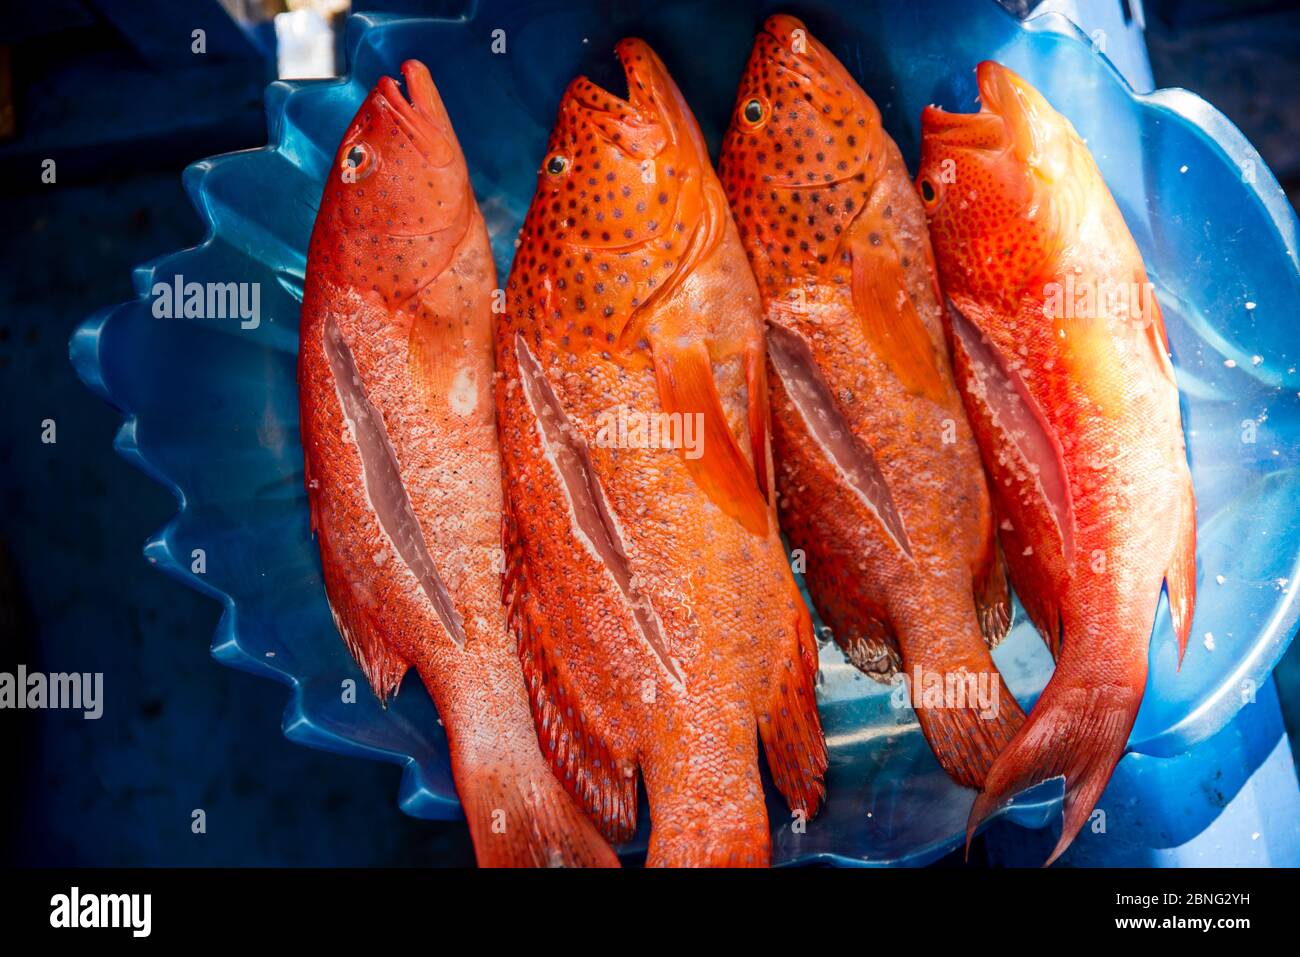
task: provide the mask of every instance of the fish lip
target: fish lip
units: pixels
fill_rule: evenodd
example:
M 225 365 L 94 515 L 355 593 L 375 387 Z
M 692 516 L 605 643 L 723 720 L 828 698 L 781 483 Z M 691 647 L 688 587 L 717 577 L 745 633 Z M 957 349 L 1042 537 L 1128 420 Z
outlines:
M 923 143 L 942 143 L 959 138 L 961 148 L 991 152 L 1000 152 L 1008 145 L 1005 122 L 1000 114 L 984 108 L 974 112 L 951 112 L 931 103 L 923 109 L 921 119 L 921 138 Z
M 787 14 L 774 14 L 766 19 L 755 42 L 757 46 L 765 37 L 787 51 L 801 63 L 814 65 L 808 53 L 816 48 L 805 24 L 797 18 Z M 805 51 L 797 54 L 792 48 L 791 40 L 796 29 L 804 33 Z M 796 73 L 808 82 L 813 82 L 813 76 L 797 69 Z M 789 64 L 781 63 L 783 69 L 790 69 Z
M 659 123 L 665 127 L 670 141 L 682 142 L 692 140 L 701 146 L 703 155 L 708 155 L 687 105 L 666 67 L 647 42 L 636 37 L 627 37 L 617 43 L 614 51 L 621 61 L 628 89 L 626 98 L 620 97 L 599 86 L 583 75 L 575 79 L 566 92 L 565 99 L 570 108 L 580 112 L 594 133 L 626 154 L 645 158 L 643 154 L 629 148 L 628 137 L 615 141 L 603 123 L 591 121 L 599 116 L 628 131 L 641 130 Z M 593 103 L 580 92 L 584 85 L 601 90 L 609 100 L 626 107 L 626 116 L 614 119 L 608 106 Z
M 621 61 L 628 87 L 627 103 L 638 113 L 650 113 L 662 116 L 666 111 L 665 107 L 676 99 L 671 95 L 677 90 L 667 69 L 648 43 L 636 37 L 625 37 L 617 43 L 614 51 Z M 664 94 L 669 94 L 669 102 L 664 102 Z M 660 101 L 654 100 L 657 93 Z
M 808 55 L 817 48 L 804 23 L 795 17 L 787 14 L 775 14 L 768 17 L 755 37 L 750 57 L 760 56 L 769 64 L 794 74 L 807 83 L 815 82 L 810 70 L 795 69 L 788 60 L 778 59 L 771 48 L 772 43 L 787 53 L 800 64 L 811 68 L 819 66 Z M 805 46 L 804 52 L 797 53 L 793 50 L 791 41 L 795 30 L 803 31 Z M 743 97 L 752 91 L 743 79 L 737 97 Z
M 389 108 L 400 129 L 434 167 L 443 167 L 452 163 L 459 153 L 448 115 L 426 67 L 417 60 L 407 60 L 401 66 L 401 73 L 406 86 L 406 95 L 392 77 L 382 76 L 377 83 L 373 95 Z
M 817 83 L 816 74 L 838 83 L 848 92 L 856 97 L 860 86 L 845 66 L 818 40 L 811 33 L 804 22 L 789 14 L 775 14 L 768 17 L 756 42 L 765 36 L 775 42 L 800 64 L 808 67 L 808 72 L 792 70 L 808 82 Z M 795 31 L 801 31 L 803 35 L 803 50 L 799 52 L 794 51 L 792 42 Z M 784 69 L 791 70 L 789 63 L 779 63 Z
M 976 73 L 981 105 L 981 110 L 986 110 L 1006 118 L 1012 110 L 1020 108 L 1019 97 L 1021 93 L 1027 86 L 1024 80 L 1008 68 L 993 60 L 984 60 L 977 65 Z
M 761 30 L 779 41 L 788 40 L 795 30 L 802 30 L 807 35 L 806 25 L 798 18 L 788 14 L 778 13 L 769 16 L 765 21 Z
M 939 138 L 961 134 L 971 148 L 998 149 L 1005 146 L 1010 124 L 1022 121 L 1026 115 L 1025 98 L 1033 92 L 1026 82 L 1010 69 L 993 60 L 983 60 L 976 67 L 977 86 L 979 94 L 979 110 L 972 112 L 950 112 L 932 104 L 923 109 L 921 121 L 922 136 Z M 976 142 L 968 142 L 973 131 L 977 133 Z

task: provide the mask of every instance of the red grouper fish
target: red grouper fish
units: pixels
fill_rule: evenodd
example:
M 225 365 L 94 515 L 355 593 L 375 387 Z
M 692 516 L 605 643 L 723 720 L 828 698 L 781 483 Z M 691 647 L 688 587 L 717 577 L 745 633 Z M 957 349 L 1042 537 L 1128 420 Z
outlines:
M 340 633 L 381 700 L 389 698 L 412 665 L 427 686 L 449 738 L 453 775 L 481 865 L 618 865 L 613 852 L 556 780 L 537 743 L 526 688 L 501 600 L 500 467 L 494 420 L 491 300 L 496 279 L 488 238 L 448 116 L 425 66 L 410 60 L 402 66 L 409 102 L 391 78 L 383 78 L 362 105 L 343 139 L 327 181 L 309 249 L 300 334 L 300 410 L 312 526 L 318 537 L 327 594 Z
M 921 205 L 897 148 L 882 128 L 879 110 L 833 55 L 792 16 L 771 16 L 755 41 L 725 141 L 719 170 L 764 301 L 771 364 L 773 434 L 781 526 L 806 557 L 806 576 L 814 602 L 852 662 L 875 678 L 892 678 L 900 664 L 907 675 L 921 728 L 943 768 L 964 786 L 980 787 L 992 761 L 1025 719 L 988 653 L 1009 624 L 1009 598 L 984 473 L 948 363 L 934 266 Z
M 645 43 L 628 38 L 617 46 L 630 90 L 625 101 L 578 77 L 563 97 L 507 286 L 507 310 L 497 332 L 498 406 L 506 487 L 510 601 L 543 746 L 569 788 L 612 840 L 625 839 L 635 826 L 637 769 L 644 775 L 652 824 L 649 865 L 764 865 L 770 859 L 770 836 L 756 752 L 760 736 L 775 782 L 800 820 L 816 812 L 827 758 L 813 693 L 818 654 L 810 619 L 787 564 L 772 507 L 763 493 L 770 459 L 764 350 L 758 294 L 699 128 L 663 64 Z
M 922 116 L 922 157 L 917 186 L 926 209 L 944 291 L 956 374 L 993 488 L 1002 544 L 1016 592 L 1057 659 L 1056 670 L 1022 729 L 997 759 L 971 812 L 969 832 L 1015 793 L 1049 778 L 1064 777 L 1064 829 L 1048 863 L 1060 855 L 1085 823 L 1123 752 L 1145 688 L 1150 635 L 1164 582 L 1181 660 L 1190 630 L 1195 598 L 1195 503 L 1163 318 L 1138 249 L 1089 152 L 1069 122 L 1020 77 L 994 62 L 978 66 L 980 112 L 954 115 L 930 106 Z

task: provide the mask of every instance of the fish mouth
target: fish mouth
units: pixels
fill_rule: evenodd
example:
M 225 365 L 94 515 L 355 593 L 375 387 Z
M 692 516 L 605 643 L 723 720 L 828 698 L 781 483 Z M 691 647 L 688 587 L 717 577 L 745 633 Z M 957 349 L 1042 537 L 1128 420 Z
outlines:
M 812 38 L 805 24 L 797 18 L 786 14 L 776 14 L 767 18 L 760 33 L 756 39 L 756 45 L 764 46 L 763 54 L 768 61 L 796 73 L 810 83 L 814 82 L 818 72 L 828 72 L 830 66 L 820 44 Z M 793 69 L 791 60 L 806 69 Z M 778 51 L 785 53 L 786 57 L 777 57 Z M 801 41 L 797 48 L 796 37 Z
M 1055 112 L 1041 95 L 1017 73 L 994 61 L 988 60 L 980 62 L 976 70 L 980 109 L 973 113 L 952 113 L 930 104 L 922 113 L 922 135 L 955 146 L 997 152 L 1012 146 L 1023 156 L 1034 156 L 1035 146 L 1045 138 L 1046 124 Z
M 614 48 L 622 65 L 627 85 L 627 97 L 622 98 L 598 86 L 583 75 L 572 82 L 565 96 L 565 107 L 573 113 L 578 122 L 627 155 L 640 159 L 646 159 L 656 154 L 670 142 L 693 144 L 698 155 L 707 156 L 707 148 L 686 102 L 662 61 L 646 42 L 638 38 L 623 38 Z
M 757 41 L 768 40 L 769 48 L 765 53 L 770 61 L 796 73 L 809 83 L 823 88 L 824 93 L 827 84 L 838 85 L 847 97 L 856 101 L 860 98 L 857 82 L 841 62 L 816 39 L 801 20 L 788 14 L 775 14 L 767 19 Z M 779 61 L 769 46 L 773 43 L 787 56 Z M 803 69 L 795 69 L 791 62 L 799 65 Z M 862 104 L 854 103 L 857 108 L 862 108 Z
M 1007 146 L 1006 126 L 999 115 L 983 109 L 973 113 L 963 113 L 949 112 L 935 105 L 927 105 L 922 112 L 921 123 L 921 133 L 923 143 L 995 153 L 1003 150 Z
M 393 78 L 386 76 L 380 78 L 373 94 L 394 118 L 399 128 L 433 166 L 442 167 L 451 164 L 459 154 L 459 148 L 448 114 L 427 68 L 418 60 L 407 60 L 400 66 L 407 93 L 404 95 L 401 88 Z

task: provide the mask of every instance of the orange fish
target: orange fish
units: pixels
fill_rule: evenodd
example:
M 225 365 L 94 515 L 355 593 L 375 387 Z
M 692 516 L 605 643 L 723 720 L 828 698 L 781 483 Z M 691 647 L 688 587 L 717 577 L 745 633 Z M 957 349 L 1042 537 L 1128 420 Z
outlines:
M 627 38 L 617 46 L 630 91 L 625 101 L 578 77 L 564 94 L 507 285 L 507 311 L 497 331 L 498 405 L 506 488 L 509 597 L 542 744 L 562 779 L 612 841 L 628 838 L 635 824 L 637 770 L 644 776 L 651 814 L 649 865 L 764 865 L 770 859 L 770 835 L 758 765 L 760 737 L 776 784 L 800 818 L 816 812 L 827 758 L 814 698 L 817 656 L 814 632 L 786 560 L 764 484 L 769 459 L 764 351 L 758 294 L 699 129 L 663 64 L 644 42 Z
M 480 864 L 502 866 L 617 865 L 617 857 L 558 783 L 537 744 L 524 681 L 501 601 L 500 466 L 494 419 L 491 296 L 496 283 L 488 237 L 448 115 L 424 65 L 410 60 L 402 68 L 409 100 L 387 76 L 371 92 L 345 135 L 332 165 L 310 244 L 300 332 L 299 388 L 307 487 L 330 605 L 341 635 L 381 700 L 394 693 L 408 668 L 415 667 L 435 703 L 449 740 L 454 778 Z
M 1145 688 L 1149 642 L 1163 582 L 1182 659 L 1195 602 L 1195 503 L 1164 323 L 1138 249 L 1089 152 L 1068 121 L 1025 81 L 1001 65 L 986 61 L 977 68 L 981 110 L 973 114 L 951 114 L 931 106 L 922 115 L 922 159 L 917 185 L 926 209 L 944 291 L 956 372 L 1002 520 L 999 533 L 1017 595 L 1057 658 L 1056 670 L 1021 731 L 998 757 L 971 812 L 968 833 L 1016 792 L 1050 778 L 1065 777 L 1063 831 L 1048 864 L 1064 851 L 1087 819 L 1123 752 Z
M 768 330 L 774 447 L 782 528 L 806 557 L 806 579 L 815 604 L 851 660 L 873 677 L 888 678 L 902 665 L 922 730 L 944 769 L 959 783 L 979 788 L 992 761 L 1024 720 L 988 653 L 1009 623 L 1008 593 L 980 458 L 948 364 L 935 271 L 923 212 L 897 147 L 882 128 L 880 112 L 836 58 L 792 16 L 770 17 L 755 42 L 725 141 L 719 170 L 762 295 Z

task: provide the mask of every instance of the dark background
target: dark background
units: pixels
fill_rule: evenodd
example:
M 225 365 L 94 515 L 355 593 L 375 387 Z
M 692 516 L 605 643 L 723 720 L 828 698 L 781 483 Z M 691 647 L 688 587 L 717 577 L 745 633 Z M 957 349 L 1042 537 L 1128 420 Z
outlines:
M 177 14 L 165 0 L 120 3 L 92 0 L 29 0 L 0 17 L 0 72 L 10 78 L 0 125 L 14 131 L 0 142 L 0 372 L 5 406 L 0 437 L 0 670 L 103 671 L 108 707 L 97 722 L 70 711 L 0 712 L 0 754 L 8 754 L 0 797 L 0 862 L 51 865 L 332 865 L 467 863 L 473 859 L 462 824 L 414 821 L 396 809 L 397 768 L 318 752 L 288 743 L 278 732 L 286 691 L 276 684 L 220 667 L 208 655 L 219 606 L 150 569 L 139 553 L 143 540 L 175 512 L 172 496 L 110 451 L 121 417 L 80 385 L 67 360 L 72 330 L 95 309 L 130 298 L 132 266 L 203 238 L 179 179 L 184 165 L 209 154 L 265 144 L 261 89 L 274 75 L 273 40 L 265 27 L 250 34 L 233 29 L 214 0 L 180 2 L 186 24 L 209 25 L 209 58 L 201 72 L 161 42 L 158 23 Z M 1300 197 L 1300 11 L 1295 3 L 1147 0 L 1147 35 L 1157 86 L 1184 86 L 1206 97 L 1237 123 L 1270 165 L 1294 202 Z M 1300 646 L 1277 671 L 1284 701 L 1300 701 Z M 40 158 L 59 156 L 57 186 L 39 183 Z M 192 809 L 207 811 L 207 834 L 190 833 Z M 57 422 L 57 444 L 40 443 L 44 419 Z M 419 10 L 419 3 L 389 2 L 359 7 Z

